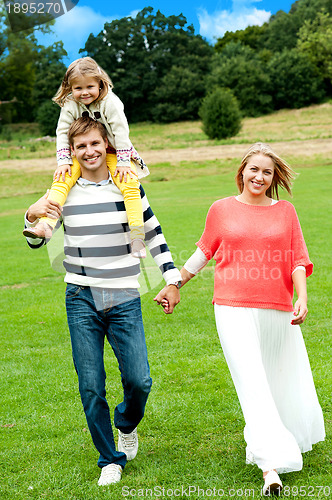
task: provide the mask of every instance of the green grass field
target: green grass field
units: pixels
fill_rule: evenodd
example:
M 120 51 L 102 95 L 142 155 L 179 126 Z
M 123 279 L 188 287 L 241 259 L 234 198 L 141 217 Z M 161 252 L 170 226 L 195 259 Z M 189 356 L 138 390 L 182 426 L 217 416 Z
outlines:
M 19 186 L 18 173 L 6 165 L 1 181 L 1 231 L 0 292 L 1 300 L 0 395 L 0 500 L 19 500 L 38 499 L 81 500 L 139 498 L 203 498 L 224 498 L 261 498 L 261 472 L 255 467 L 245 465 L 244 421 L 217 335 L 212 309 L 213 269 L 211 265 L 182 290 L 182 300 L 173 315 L 167 317 L 152 299 L 163 284 L 154 278 L 155 288 L 141 297 L 153 384 L 144 419 L 139 427 L 140 447 L 137 458 L 126 466 L 121 483 L 112 487 L 97 487 L 99 471 L 96 465 L 98 456 L 90 437 L 79 397 L 76 377 L 71 358 L 69 335 L 65 316 L 63 275 L 51 268 L 47 249 L 31 251 L 21 235 L 24 210 L 45 192 L 48 183 L 46 174 L 38 179 L 27 173 L 21 176 L 21 194 L 17 195 Z M 332 161 L 323 152 L 320 156 L 287 158 L 299 175 L 294 186 L 293 202 L 297 210 L 314 267 L 314 275 L 308 279 L 309 315 L 302 329 L 308 351 L 318 395 L 324 412 L 327 435 L 326 441 L 315 445 L 313 451 L 304 455 L 303 471 L 282 476 L 285 486 L 283 498 L 332 498 L 331 452 L 331 264 L 331 196 L 329 183 Z M 153 166 L 155 182 L 146 182 L 145 189 L 151 204 L 162 225 L 176 264 L 180 267 L 191 254 L 202 231 L 207 211 L 213 200 L 236 193 L 234 174 L 239 160 L 221 159 L 217 162 L 204 162 L 190 175 L 192 166 L 184 162 L 174 169 L 169 181 L 157 182 L 166 166 Z M 120 381 L 114 356 L 109 347 L 106 351 L 107 388 L 110 407 L 114 407 L 121 399 Z M 298 122 L 297 112 L 289 113 L 288 126 L 291 117 Z M 252 139 L 249 135 L 239 138 L 245 142 Z M 319 121 L 315 114 L 311 122 Z M 207 175 L 213 165 L 213 175 Z M 151 142 L 158 141 L 152 134 Z

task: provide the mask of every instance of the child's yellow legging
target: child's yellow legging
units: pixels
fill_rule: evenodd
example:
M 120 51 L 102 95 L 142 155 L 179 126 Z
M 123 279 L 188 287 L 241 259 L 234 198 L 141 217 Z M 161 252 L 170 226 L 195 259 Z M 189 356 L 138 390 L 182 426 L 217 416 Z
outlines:
M 119 176 L 114 177 L 114 173 L 116 169 L 117 159 L 116 154 L 107 154 L 106 159 L 107 165 L 115 184 L 120 190 L 123 195 L 127 215 L 130 229 L 130 235 L 132 240 L 136 238 L 144 239 L 144 229 L 142 205 L 140 193 L 140 184 L 137 177 L 135 165 L 131 161 L 131 168 L 136 175 L 132 178 L 127 174 L 127 182 L 119 182 Z M 70 190 L 74 185 L 80 176 L 81 172 L 80 165 L 74 156 L 71 171 L 71 177 L 67 172 L 65 176 L 65 182 L 61 181 L 53 181 L 48 197 L 52 200 L 57 202 L 63 207 Z M 39 219 L 45 222 L 53 228 L 55 227 L 57 220 L 45 217 Z

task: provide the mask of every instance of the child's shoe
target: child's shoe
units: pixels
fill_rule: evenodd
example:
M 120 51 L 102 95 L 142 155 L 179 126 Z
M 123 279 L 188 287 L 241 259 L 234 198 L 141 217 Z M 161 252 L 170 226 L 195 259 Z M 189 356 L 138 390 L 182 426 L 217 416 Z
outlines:
M 52 228 L 45 222 L 41 221 L 36 224 L 36 226 L 28 228 L 24 228 L 23 235 L 30 238 L 35 239 L 49 240 L 52 236 Z
M 144 240 L 136 238 L 137 239 L 132 240 L 131 243 L 131 254 L 133 257 L 140 258 L 146 258 L 146 252 Z

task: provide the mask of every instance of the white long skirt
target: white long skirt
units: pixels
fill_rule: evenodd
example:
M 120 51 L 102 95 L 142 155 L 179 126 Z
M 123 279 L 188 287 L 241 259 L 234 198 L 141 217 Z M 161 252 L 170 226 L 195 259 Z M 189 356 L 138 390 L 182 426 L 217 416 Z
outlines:
M 291 324 L 292 313 L 277 310 L 234 307 L 215 305 L 215 315 L 218 333 L 223 351 L 236 389 L 245 420 L 244 438 L 247 444 L 245 462 L 255 464 L 263 471 L 275 469 L 280 473 L 302 470 L 302 453 L 311 450 L 314 443 L 324 440 L 325 432 L 322 411 L 317 397 L 307 353 L 300 327 Z

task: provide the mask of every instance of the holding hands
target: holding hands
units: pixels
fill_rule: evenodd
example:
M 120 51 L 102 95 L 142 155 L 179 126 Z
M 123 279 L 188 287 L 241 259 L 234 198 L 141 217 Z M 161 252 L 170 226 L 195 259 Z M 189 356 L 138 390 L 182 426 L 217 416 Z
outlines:
M 165 314 L 172 314 L 175 307 L 180 301 L 180 297 L 179 288 L 177 284 L 171 284 L 164 287 L 157 295 L 154 299 L 157 303 L 163 307 Z M 179 282 L 181 288 L 185 284 L 196 275 L 188 271 L 183 267 L 180 272 L 181 272 L 181 282 Z
M 157 295 L 154 299 L 158 305 L 162 305 L 165 314 L 172 314 L 175 307 L 180 301 L 180 295 L 178 287 L 172 284 L 171 285 L 165 286 Z

